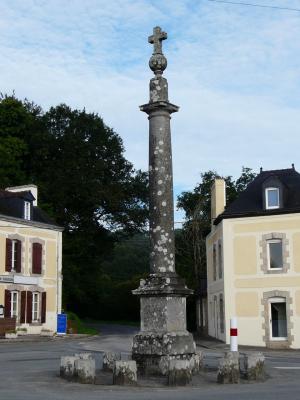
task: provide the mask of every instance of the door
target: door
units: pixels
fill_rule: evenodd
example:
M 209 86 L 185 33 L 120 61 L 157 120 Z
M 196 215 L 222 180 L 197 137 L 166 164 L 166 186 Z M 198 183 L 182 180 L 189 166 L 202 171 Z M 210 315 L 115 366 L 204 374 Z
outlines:
M 286 303 L 286 298 L 273 298 L 269 300 L 269 305 L 270 327 L 270 340 L 287 340 L 287 326 Z
M 214 327 L 215 333 L 214 337 L 217 338 L 219 338 L 219 311 L 217 299 L 217 296 L 214 296 Z

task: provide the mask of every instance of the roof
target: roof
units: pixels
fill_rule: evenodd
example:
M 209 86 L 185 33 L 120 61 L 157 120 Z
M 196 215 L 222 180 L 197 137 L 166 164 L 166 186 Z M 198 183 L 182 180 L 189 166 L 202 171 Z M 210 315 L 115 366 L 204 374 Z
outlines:
M 234 201 L 215 219 L 214 224 L 216 225 L 222 220 L 226 218 L 235 218 L 257 216 L 274 215 L 290 213 L 300 212 L 300 175 L 293 167 L 288 169 L 261 171 L 260 173 Z M 265 209 L 263 205 L 263 185 L 270 179 L 277 179 L 282 186 L 284 191 L 283 207 L 275 209 Z
M 0 190 L 0 214 L 4 216 L 21 219 L 24 220 L 23 215 L 23 204 L 17 199 L 22 200 L 32 201 L 36 200 L 30 191 L 10 192 L 6 190 Z M 31 220 L 26 220 L 27 224 L 29 222 L 35 223 L 34 222 L 60 227 L 42 210 L 36 206 L 32 206 Z
M 35 199 L 31 192 L 30 191 L 26 191 L 12 192 L 5 190 L 1 190 L 0 188 L 0 199 L 5 198 L 21 198 L 33 200 Z

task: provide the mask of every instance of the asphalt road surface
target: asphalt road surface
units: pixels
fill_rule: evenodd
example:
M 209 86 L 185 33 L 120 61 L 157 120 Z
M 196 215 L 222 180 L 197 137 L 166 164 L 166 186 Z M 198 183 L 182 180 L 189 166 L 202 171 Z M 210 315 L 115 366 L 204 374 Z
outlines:
M 49 341 L 21 342 L 0 342 L 0 400 L 108 400 L 116 399 L 121 400 L 153 400 L 157 399 L 176 400 L 189 399 L 196 400 L 213 400 L 217 399 L 228 400 L 236 399 L 243 400 L 269 400 L 286 399 L 300 400 L 300 351 L 266 352 L 266 364 L 269 377 L 264 383 L 257 383 L 233 385 L 218 385 L 215 381 L 217 363 L 222 354 L 221 349 L 205 349 L 205 362 L 208 372 L 205 379 L 194 379 L 191 387 L 170 388 L 153 380 L 141 381 L 138 387 L 134 388 L 120 387 L 109 385 L 83 385 L 64 381 L 58 377 L 60 357 L 64 355 L 71 355 L 76 352 L 92 352 L 97 360 L 97 367 L 101 367 L 103 351 L 115 351 L 122 352 L 124 357 L 130 352 L 131 339 L 135 329 L 130 327 L 114 326 L 102 326 L 100 336 L 80 338 L 61 338 Z

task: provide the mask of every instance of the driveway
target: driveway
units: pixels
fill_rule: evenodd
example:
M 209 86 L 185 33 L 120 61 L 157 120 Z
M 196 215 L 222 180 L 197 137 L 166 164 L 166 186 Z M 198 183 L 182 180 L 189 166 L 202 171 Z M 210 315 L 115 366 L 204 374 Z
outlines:
M 117 351 L 128 355 L 130 351 L 132 336 L 137 328 L 114 325 L 106 325 L 101 328 L 102 335 L 77 339 L 71 338 L 62 338 L 46 341 L 0 343 L 0 400 L 97 400 L 101 399 L 106 400 L 149 400 L 162 399 L 166 400 L 199 399 L 213 400 L 218 399 L 227 400 L 231 399 L 248 400 L 274 400 L 287 398 L 300 399 L 300 352 L 296 351 L 274 352 L 267 352 L 266 357 L 267 370 L 270 377 L 267 381 L 263 383 L 232 385 L 219 385 L 215 383 L 216 369 L 219 359 L 223 353 L 218 349 L 204 349 L 206 366 L 210 372 L 205 379 L 195 379 L 192 387 L 170 388 L 166 386 L 159 386 L 154 380 L 142 381 L 146 387 L 129 388 L 123 387 L 96 385 L 84 385 L 66 382 L 58 377 L 60 356 L 88 351 L 93 353 L 97 361 L 97 366 L 101 367 L 103 351 Z

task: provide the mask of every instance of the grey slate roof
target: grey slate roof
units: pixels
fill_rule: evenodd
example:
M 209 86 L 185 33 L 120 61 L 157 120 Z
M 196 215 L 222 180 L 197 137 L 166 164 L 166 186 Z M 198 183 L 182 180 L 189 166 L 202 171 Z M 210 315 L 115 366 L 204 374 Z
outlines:
M 18 218 L 23 219 L 24 200 L 30 201 L 34 201 L 34 197 L 30 191 L 11 192 L 4 190 L 0 190 L 0 214 L 9 217 Z M 56 222 L 51 219 L 46 213 L 36 206 L 32 206 L 31 218 L 30 221 L 35 222 L 51 225 L 59 227 Z
M 262 171 L 232 203 L 227 206 L 224 212 L 215 219 L 214 224 L 217 225 L 222 220 L 226 218 L 236 218 L 269 215 L 274 215 L 290 213 L 300 212 L 300 175 L 293 167 L 288 169 Z M 272 178 L 277 179 L 282 185 L 284 192 L 283 206 L 276 209 L 264 209 L 263 202 L 263 186 L 265 181 Z

